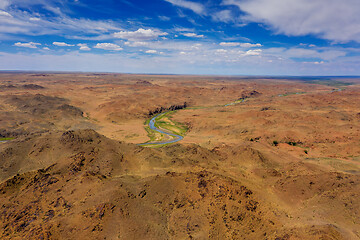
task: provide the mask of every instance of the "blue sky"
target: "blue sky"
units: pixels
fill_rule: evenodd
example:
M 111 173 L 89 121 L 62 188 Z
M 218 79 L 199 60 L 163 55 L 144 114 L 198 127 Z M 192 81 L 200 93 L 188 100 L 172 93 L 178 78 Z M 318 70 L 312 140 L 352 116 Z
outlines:
M 360 75 L 360 1 L 356 0 L 209 0 L 198 1 L 178 0 L 47 0 L 0 0 L 0 70 L 90 71 L 107 72 L 142 73 L 198 74 L 235 75 Z

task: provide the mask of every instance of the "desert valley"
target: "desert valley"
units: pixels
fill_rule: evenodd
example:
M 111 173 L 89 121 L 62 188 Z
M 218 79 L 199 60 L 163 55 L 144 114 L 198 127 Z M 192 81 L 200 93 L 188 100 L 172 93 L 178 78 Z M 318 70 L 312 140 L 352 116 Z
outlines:
M 254 77 L 114 74 L 108 73 L 69 73 L 1 72 L 0 80 L 0 239 L 270 239 L 276 240 L 305 239 L 360 239 L 360 79 L 355 77 L 280 77 Z M 153 117 L 153 128 L 149 125 Z

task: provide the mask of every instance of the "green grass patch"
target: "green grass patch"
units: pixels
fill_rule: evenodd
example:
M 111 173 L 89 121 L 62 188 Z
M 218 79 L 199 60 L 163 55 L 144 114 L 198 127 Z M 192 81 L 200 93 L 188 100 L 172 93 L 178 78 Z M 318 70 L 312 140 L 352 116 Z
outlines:
M 151 142 L 159 140 L 157 139 L 157 135 L 159 135 L 160 133 L 149 128 L 151 127 L 147 126 L 146 125 L 145 129 L 147 132 L 147 136 L 151 139 L 147 142 Z M 161 140 L 163 137 L 163 136 L 161 133 Z
M 172 111 L 159 115 L 155 120 L 155 127 L 167 130 L 175 134 L 182 136 L 184 136 L 188 130 L 188 127 L 184 124 L 174 121 L 172 116 L 175 112 L 176 111 Z
M 0 138 L 0 141 L 7 141 L 15 139 L 12 137 L 7 137 L 9 138 Z
M 240 100 L 237 100 L 234 102 L 235 104 L 244 102 L 246 100 L 242 99 L 238 99 Z

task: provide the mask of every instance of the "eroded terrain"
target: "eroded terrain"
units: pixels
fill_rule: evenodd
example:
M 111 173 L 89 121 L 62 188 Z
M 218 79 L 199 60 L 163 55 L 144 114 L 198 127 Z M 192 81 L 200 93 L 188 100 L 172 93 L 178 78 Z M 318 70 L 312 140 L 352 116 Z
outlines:
M 1 239 L 118 239 L 360 239 L 360 234 L 360 174 L 360 79 L 273 79 L 224 77 L 106 74 L 0 73 L 0 235 Z M 163 139 L 146 128 L 148 121 L 154 113 L 168 111 L 173 106 L 185 106 L 160 120 L 158 126 L 184 135 L 184 139 L 175 144 L 143 147 L 136 144 Z

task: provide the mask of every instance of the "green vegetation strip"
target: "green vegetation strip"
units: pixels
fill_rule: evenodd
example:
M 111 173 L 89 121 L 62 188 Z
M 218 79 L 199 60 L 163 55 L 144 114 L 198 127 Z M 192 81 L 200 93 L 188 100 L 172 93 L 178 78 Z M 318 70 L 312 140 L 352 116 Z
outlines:
M 157 138 L 156 134 L 157 135 L 161 135 L 160 139 L 161 138 L 162 139 L 164 138 L 163 134 L 160 133 L 154 130 L 150 129 L 150 127 L 148 126 L 146 126 L 145 129 L 147 131 L 147 135 L 150 139 L 150 140 L 146 142 L 153 142 L 158 141 Z
M 15 138 L 11 137 L 9 138 L 0 138 L 0 141 L 6 141 L 13 140 Z
M 177 111 L 170 111 L 160 115 L 156 118 L 155 125 L 155 127 L 169 131 L 172 133 L 182 136 L 186 136 L 185 135 L 188 130 L 188 127 L 185 125 L 181 123 L 177 122 L 172 119 L 172 115 Z

